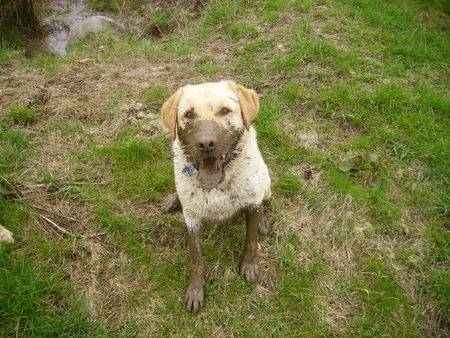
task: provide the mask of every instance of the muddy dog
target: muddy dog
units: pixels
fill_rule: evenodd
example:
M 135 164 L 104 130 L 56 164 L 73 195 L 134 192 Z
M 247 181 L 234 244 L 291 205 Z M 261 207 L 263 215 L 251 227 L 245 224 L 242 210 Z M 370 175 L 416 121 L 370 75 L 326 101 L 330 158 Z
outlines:
M 204 307 L 204 272 L 201 249 L 201 226 L 204 221 L 223 221 L 230 218 L 238 212 L 243 211 L 246 219 L 246 236 L 240 272 L 245 279 L 251 281 L 256 280 L 258 274 L 257 253 L 257 232 L 266 233 L 270 227 L 263 213 L 263 202 L 271 197 L 271 182 L 267 167 L 263 160 L 257 144 L 255 130 L 251 125 L 259 110 L 259 97 L 255 92 L 231 81 L 184 86 L 177 91 L 162 105 L 162 118 L 165 125 L 170 131 L 173 143 L 175 182 L 177 192 L 167 198 L 162 207 L 163 211 L 170 212 L 177 210 L 182 211 L 188 229 L 191 261 L 191 269 L 190 282 L 185 295 L 186 308 L 194 312 Z

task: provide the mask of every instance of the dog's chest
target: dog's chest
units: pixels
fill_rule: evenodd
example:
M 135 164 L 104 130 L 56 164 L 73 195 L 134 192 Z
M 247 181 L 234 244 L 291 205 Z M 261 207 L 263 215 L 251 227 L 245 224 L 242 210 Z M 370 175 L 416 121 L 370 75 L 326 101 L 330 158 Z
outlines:
M 178 196 L 183 207 L 184 214 L 199 221 L 205 220 L 214 221 L 220 221 L 228 219 L 241 210 L 248 207 L 259 205 L 266 199 L 270 197 L 270 180 L 269 173 L 259 151 L 256 141 L 256 133 L 252 127 L 246 137 L 247 141 L 239 154 L 229 165 L 225 170 L 225 176 L 222 183 L 212 189 L 204 189 L 196 176 L 196 171 L 190 167 L 178 141 L 174 142 L 173 148 L 174 152 L 174 160 L 175 180 Z
M 176 186 L 178 195 L 186 215 L 186 211 L 192 217 L 198 220 L 202 220 L 219 221 L 228 219 L 241 210 L 248 207 L 258 205 L 266 198 L 270 197 L 270 179 L 267 167 L 264 162 L 255 141 L 248 144 L 239 157 L 234 160 L 226 170 L 224 180 L 216 188 L 210 189 L 203 188 L 196 177 L 196 172 L 187 165 L 187 160 L 177 143 L 174 147 L 174 165 Z
M 182 190 L 181 195 L 188 198 L 183 198 L 183 207 L 187 208 L 196 214 L 200 218 L 204 220 L 218 221 L 225 220 L 231 217 L 239 211 L 253 204 L 256 204 L 258 199 L 254 187 L 247 180 L 238 178 L 231 181 L 226 184 L 219 185 L 219 187 L 211 190 L 207 190 L 194 186 L 185 185 L 186 190 Z

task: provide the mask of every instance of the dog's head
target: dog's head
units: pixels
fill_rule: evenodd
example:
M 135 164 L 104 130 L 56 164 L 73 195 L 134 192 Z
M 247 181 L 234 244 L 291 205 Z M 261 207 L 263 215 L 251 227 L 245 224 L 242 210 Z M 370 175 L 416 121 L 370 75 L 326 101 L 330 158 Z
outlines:
M 245 130 L 250 128 L 251 123 L 259 111 L 259 97 L 255 92 L 231 81 L 222 81 L 214 83 L 205 83 L 197 85 L 188 85 L 181 88 L 166 101 L 162 107 L 162 118 L 165 125 L 170 131 L 173 140 L 178 138 L 186 154 L 194 160 L 199 172 L 198 179 L 205 188 L 212 189 L 220 183 L 224 176 L 224 169 L 234 154 L 235 148 Z

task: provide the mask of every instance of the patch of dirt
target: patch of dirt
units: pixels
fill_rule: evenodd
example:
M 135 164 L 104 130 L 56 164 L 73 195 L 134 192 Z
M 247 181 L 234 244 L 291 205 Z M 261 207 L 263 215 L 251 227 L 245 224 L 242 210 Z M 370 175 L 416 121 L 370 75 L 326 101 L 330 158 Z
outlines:
M 5 112 L 8 107 L 15 105 L 42 108 L 48 101 L 50 94 L 46 85 L 44 71 L 40 69 L 27 70 L 8 67 L 0 67 L 0 83 L 3 85 L 0 89 L 0 109 Z M 13 77 L 11 71 L 13 70 Z M 30 84 L 34 84 L 31 87 Z
M 200 16 L 204 9 L 208 4 L 210 0 L 196 0 L 192 1 L 186 0 L 171 0 L 167 1 L 155 0 L 141 0 L 137 1 L 125 1 L 120 10 L 113 13 L 107 13 L 123 23 L 128 31 L 133 35 L 143 38 L 157 39 L 162 37 L 169 33 L 176 32 L 182 32 L 187 25 L 196 18 Z

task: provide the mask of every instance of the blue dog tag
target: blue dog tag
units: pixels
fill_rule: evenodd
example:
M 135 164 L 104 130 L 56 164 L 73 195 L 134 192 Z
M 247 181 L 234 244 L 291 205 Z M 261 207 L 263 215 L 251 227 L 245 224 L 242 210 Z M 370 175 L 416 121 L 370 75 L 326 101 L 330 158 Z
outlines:
M 192 176 L 192 171 L 190 167 L 186 166 L 186 167 L 182 169 L 182 173 L 187 176 Z

